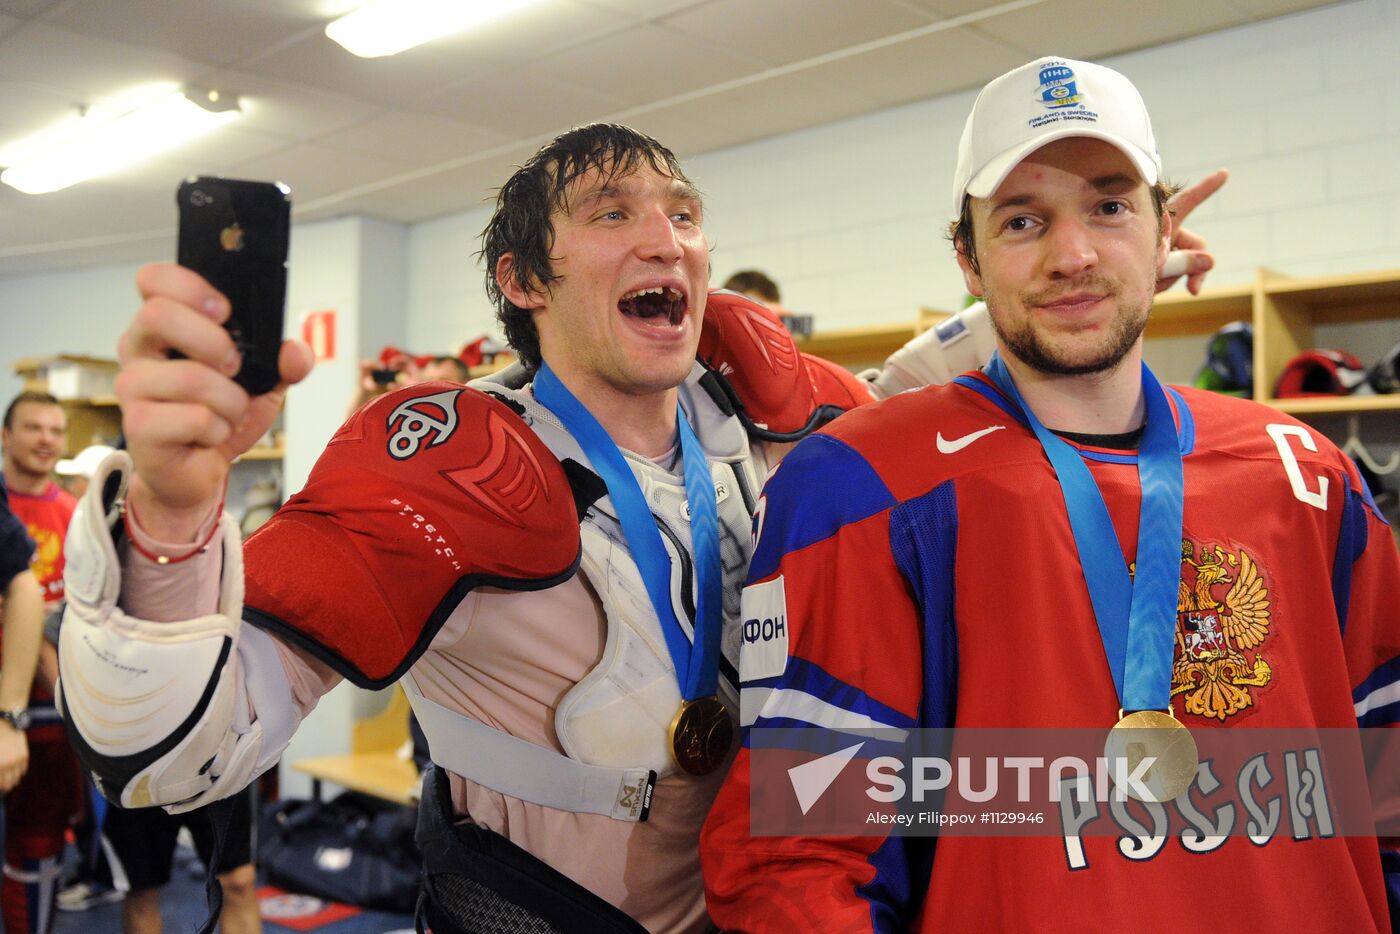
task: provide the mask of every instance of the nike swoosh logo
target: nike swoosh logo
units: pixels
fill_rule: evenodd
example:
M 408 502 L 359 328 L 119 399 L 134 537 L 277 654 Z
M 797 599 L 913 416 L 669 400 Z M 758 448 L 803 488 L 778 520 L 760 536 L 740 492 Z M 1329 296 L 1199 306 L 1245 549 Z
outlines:
M 998 430 L 1002 430 L 1005 426 L 997 425 L 970 433 L 954 440 L 945 439 L 940 432 L 936 439 L 937 448 L 943 455 L 954 454 L 983 437 Z

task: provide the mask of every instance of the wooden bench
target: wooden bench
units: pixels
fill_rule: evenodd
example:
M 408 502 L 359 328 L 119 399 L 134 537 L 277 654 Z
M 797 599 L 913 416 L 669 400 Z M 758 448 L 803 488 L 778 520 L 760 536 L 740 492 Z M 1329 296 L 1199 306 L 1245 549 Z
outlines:
M 348 755 L 308 758 L 292 762 L 293 769 L 311 776 L 313 797 L 321 799 L 323 780 L 351 790 L 408 806 L 416 805 L 419 793 L 420 775 L 414 762 L 400 758 L 397 752 L 353 753 Z
M 399 804 L 415 806 L 419 795 L 420 775 L 415 763 L 400 754 L 408 742 L 409 703 L 401 688 L 397 686 L 385 710 L 353 725 L 351 733 L 351 752 L 346 755 L 326 756 L 301 759 L 291 763 L 292 768 L 311 777 L 313 798 L 321 799 L 323 781 Z

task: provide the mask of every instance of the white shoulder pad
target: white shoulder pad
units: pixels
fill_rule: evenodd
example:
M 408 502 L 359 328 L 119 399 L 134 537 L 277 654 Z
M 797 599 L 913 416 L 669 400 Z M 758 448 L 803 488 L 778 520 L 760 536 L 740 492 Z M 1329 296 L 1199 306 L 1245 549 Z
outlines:
M 228 514 L 220 516 L 218 533 L 223 544 L 223 576 L 217 613 L 179 622 L 153 622 L 131 616 L 116 605 L 121 589 L 121 564 L 111 535 L 133 466 L 128 455 L 119 450 L 102 463 L 76 510 L 65 542 L 67 607 L 58 639 L 61 679 L 57 702 L 80 760 L 94 773 L 105 796 L 124 807 L 165 806 L 173 812 L 185 811 L 240 790 L 253 780 L 262 742 L 262 729 L 248 723 L 235 660 L 244 591 L 240 531 Z M 105 506 L 102 493 L 112 475 L 118 479 L 115 498 Z
M 966 371 L 978 369 L 988 361 L 996 348 L 994 331 L 985 302 L 977 302 L 915 337 L 888 358 L 883 369 L 873 376 L 871 384 L 880 398 L 886 398 L 906 390 L 947 383 Z

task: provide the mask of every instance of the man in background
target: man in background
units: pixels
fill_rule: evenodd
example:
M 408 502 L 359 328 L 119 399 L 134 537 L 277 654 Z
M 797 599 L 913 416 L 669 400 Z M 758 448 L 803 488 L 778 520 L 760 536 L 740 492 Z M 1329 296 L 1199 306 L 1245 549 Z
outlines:
M 174 816 L 157 807 L 128 809 L 109 804 L 102 830 L 111 857 L 111 871 L 118 889 L 125 892 L 122 908 L 122 934 L 161 934 L 163 928 L 160 901 L 161 890 L 170 880 L 180 827 L 188 827 L 197 853 L 207 872 L 216 873 L 224 893 L 218 928 L 224 934 L 258 934 L 262 929 L 256 886 L 254 804 L 257 786 L 252 785 L 234 797 L 221 849 L 216 850 L 214 822 L 221 819 L 212 805 Z
M 45 639 L 40 651 L 39 676 L 35 678 L 30 696 L 28 741 L 30 761 L 27 773 L 5 799 L 7 826 L 4 879 L 0 894 L 5 930 L 11 934 L 45 934 L 51 927 L 66 830 L 82 809 L 82 787 L 79 767 L 53 703 L 53 685 L 58 674 L 55 646 Z M 11 508 L 35 544 L 31 567 L 42 592 L 46 617 L 55 618 L 64 597 L 64 539 L 77 500 L 54 481 L 52 473 L 66 446 L 66 414 L 56 398 L 46 392 L 24 391 L 6 408 L 0 439 L 3 449 L 4 480 Z
M 781 302 L 780 290 L 777 284 L 760 270 L 741 270 L 731 275 L 723 284 L 723 288 L 744 294 L 771 307 L 779 306 Z
M 725 281 L 723 288 L 741 293 L 765 306 L 778 316 L 789 330 L 797 337 L 811 337 L 812 315 L 800 315 L 781 305 L 781 292 L 776 282 L 759 270 L 742 270 L 733 274 Z
M 29 721 L 29 699 L 42 638 L 43 604 L 41 591 L 29 566 L 34 547 L 22 524 L 11 512 L 3 488 L 0 484 L 0 851 L 5 841 L 5 817 L 4 798 L 18 783 L 28 768 L 29 752 L 26 734 Z

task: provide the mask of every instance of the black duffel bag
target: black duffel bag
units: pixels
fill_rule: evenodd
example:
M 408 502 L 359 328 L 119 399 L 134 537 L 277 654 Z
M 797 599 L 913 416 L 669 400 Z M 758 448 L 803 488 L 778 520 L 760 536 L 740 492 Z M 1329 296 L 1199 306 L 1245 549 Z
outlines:
M 290 891 L 356 906 L 405 913 L 413 911 L 418 895 L 421 864 L 414 838 L 415 810 L 352 792 L 345 792 L 329 802 L 293 799 L 267 803 L 261 814 L 257 858 L 268 882 Z

